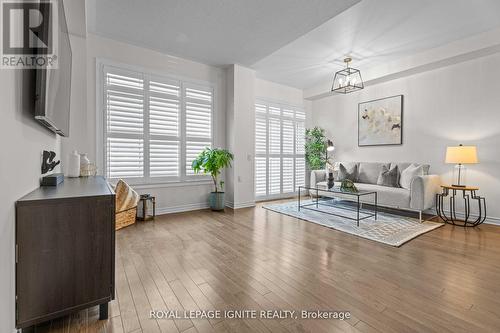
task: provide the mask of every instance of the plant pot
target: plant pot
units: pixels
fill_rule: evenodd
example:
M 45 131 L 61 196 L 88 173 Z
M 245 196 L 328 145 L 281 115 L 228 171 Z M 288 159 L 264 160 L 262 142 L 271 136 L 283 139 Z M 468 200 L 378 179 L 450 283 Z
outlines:
M 223 192 L 211 192 L 209 196 L 209 204 L 210 208 L 214 211 L 219 211 L 224 210 L 225 204 L 225 193 Z

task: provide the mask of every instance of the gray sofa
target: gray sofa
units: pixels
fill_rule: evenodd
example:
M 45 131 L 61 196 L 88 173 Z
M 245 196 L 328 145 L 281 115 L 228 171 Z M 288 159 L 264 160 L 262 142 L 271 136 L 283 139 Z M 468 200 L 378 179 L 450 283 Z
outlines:
M 358 173 L 355 185 L 358 190 L 368 190 L 377 192 L 378 201 L 378 205 L 398 209 L 414 211 L 419 213 L 420 220 L 422 220 L 422 211 L 432 208 L 435 204 L 435 196 L 440 190 L 441 181 L 438 175 L 429 175 L 429 165 L 422 165 L 424 170 L 424 175 L 412 178 L 410 189 L 377 185 L 377 180 L 383 165 L 392 168 L 396 163 L 399 174 L 413 163 L 403 163 L 389 162 L 385 163 L 369 162 L 335 162 L 333 170 L 336 186 L 340 185 L 337 179 L 339 165 L 341 163 L 348 168 L 352 168 L 355 163 L 358 168 Z M 310 186 L 325 189 L 327 188 L 327 174 L 325 170 L 312 170 L 310 180 Z M 310 191 L 311 196 L 315 196 L 315 191 Z M 367 198 L 365 202 L 370 202 L 371 198 Z M 322 192 L 321 195 L 324 196 L 328 193 Z M 345 199 L 350 199 L 347 195 Z

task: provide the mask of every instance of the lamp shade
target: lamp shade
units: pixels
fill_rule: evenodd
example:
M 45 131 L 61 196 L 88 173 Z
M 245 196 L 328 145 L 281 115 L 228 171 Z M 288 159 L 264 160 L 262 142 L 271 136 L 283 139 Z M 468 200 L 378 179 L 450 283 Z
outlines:
M 478 163 L 477 152 L 476 146 L 466 146 L 461 145 L 455 146 L 447 147 L 445 163 L 454 164 L 474 164 Z
M 331 151 L 330 152 L 335 150 L 335 148 L 332 141 L 328 139 L 327 142 L 327 151 Z

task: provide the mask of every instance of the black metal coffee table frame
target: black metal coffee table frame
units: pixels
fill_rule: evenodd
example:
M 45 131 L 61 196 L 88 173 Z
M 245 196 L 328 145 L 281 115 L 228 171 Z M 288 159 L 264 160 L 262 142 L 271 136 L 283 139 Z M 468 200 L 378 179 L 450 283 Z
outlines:
M 325 214 L 337 216 L 356 221 L 358 227 L 361 220 L 373 217 L 377 220 L 378 203 L 376 191 L 366 191 L 354 192 L 342 191 L 338 186 L 330 189 L 323 189 L 315 187 L 299 186 L 298 191 L 298 210 L 307 209 L 320 212 Z M 320 194 L 325 192 L 335 196 L 335 194 L 340 195 L 346 195 L 356 197 L 356 200 L 352 201 L 357 204 L 354 209 L 352 208 L 336 204 L 334 198 L 320 199 Z M 356 218 L 340 214 L 330 212 L 320 209 L 320 206 L 326 206 L 338 208 L 344 210 L 353 211 L 357 213 Z M 373 213 L 369 213 L 361 211 L 362 202 L 359 201 L 361 196 L 373 196 L 373 203 L 367 203 L 373 206 Z M 305 190 L 314 191 L 316 192 L 316 199 L 309 203 L 301 203 L 301 189 Z

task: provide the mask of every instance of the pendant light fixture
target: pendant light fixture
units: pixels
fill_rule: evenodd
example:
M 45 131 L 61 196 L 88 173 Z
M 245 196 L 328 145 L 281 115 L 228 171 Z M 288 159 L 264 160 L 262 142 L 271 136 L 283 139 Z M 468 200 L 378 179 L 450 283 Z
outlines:
M 364 88 L 363 82 L 362 80 L 360 70 L 349 67 L 349 63 L 353 60 L 349 57 L 344 59 L 344 63 L 346 64 L 346 68 L 335 73 L 331 91 L 345 94 L 353 92 Z

